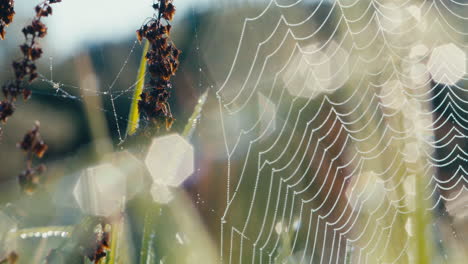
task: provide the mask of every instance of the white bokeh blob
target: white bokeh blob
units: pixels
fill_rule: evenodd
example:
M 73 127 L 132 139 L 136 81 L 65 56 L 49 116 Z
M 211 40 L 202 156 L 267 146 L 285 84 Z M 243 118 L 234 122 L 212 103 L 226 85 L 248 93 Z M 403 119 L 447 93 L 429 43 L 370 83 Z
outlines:
M 194 150 L 191 144 L 184 138 L 178 134 L 172 134 L 156 138 L 152 142 L 147 155 L 145 159 L 145 163 L 155 183 L 175 187 L 181 185 L 187 178 L 193 174 L 194 170 Z
M 126 177 L 120 170 L 110 163 L 106 163 L 85 169 L 81 174 L 74 188 L 73 193 L 75 199 L 83 213 L 98 216 L 102 216 L 107 217 L 121 210 L 125 200 L 126 188 Z
M 466 73 L 466 55 L 464 51 L 454 44 L 450 43 L 439 46 L 433 49 L 429 60 L 427 64 L 428 69 L 431 74 L 433 80 L 438 83 L 450 85 L 453 85 L 463 78 Z

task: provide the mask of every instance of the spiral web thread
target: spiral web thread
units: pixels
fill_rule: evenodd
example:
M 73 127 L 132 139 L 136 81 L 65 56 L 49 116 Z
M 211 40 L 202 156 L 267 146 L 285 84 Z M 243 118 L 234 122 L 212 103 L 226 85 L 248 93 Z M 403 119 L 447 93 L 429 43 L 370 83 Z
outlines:
M 467 162 L 468 94 L 466 88 L 466 38 L 467 2 L 451 0 L 417 1 L 408 0 L 394 1 L 373 0 L 369 1 L 281 1 L 270 1 L 258 15 L 244 20 L 235 57 L 225 80 L 217 92 L 228 160 L 227 165 L 226 208 L 221 220 L 221 260 L 227 263 L 415 263 L 415 220 L 418 208 L 423 208 L 432 223 L 430 240 L 437 241 L 436 259 L 442 263 L 450 263 L 450 240 L 459 236 L 455 229 L 448 239 L 439 225 L 445 215 L 456 219 L 456 213 L 446 211 L 458 203 L 458 210 L 466 210 L 467 180 Z M 242 122 L 253 110 L 259 104 L 258 114 L 249 122 Z M 259 26 L 272 16 L 276 18 L 269 29 Z M 248 35 L 256 31 L 266 33 L 252 42 Z

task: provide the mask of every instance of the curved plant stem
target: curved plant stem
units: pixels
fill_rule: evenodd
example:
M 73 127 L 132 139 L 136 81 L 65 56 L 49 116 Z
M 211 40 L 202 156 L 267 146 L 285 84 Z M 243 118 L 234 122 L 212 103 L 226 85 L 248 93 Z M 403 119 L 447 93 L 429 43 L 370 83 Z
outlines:
M 149 41 L 146 41 L 143 51 L 137 76 L 137 82 L 132 99 L 127 126 L 127 134 L 130 135 L 134 134 L 136 132 L 138 125 L 139 117 L 138 102 L 140 98 L 141 93 L 142 93 L 145 81 L 146 65 L 146 54 L 149 49 Z

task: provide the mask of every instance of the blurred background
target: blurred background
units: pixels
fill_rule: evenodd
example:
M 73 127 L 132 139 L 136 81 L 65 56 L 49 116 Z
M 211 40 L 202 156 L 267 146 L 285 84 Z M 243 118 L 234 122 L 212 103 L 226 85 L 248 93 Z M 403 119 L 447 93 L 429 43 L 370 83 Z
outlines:
M 176 120 L 171 132 L 182 133 L 196 106 L 202 106 L 200 118 L 195 120 L 189 141 L 195 152 L 194 171 L 179 188 L 170 188 L 175 198 L 168 204 L 154 202 L 150 189 L 153 173 L 143 166 L 153 138 L 162 134 L 145 134 L 148 124 L 141 119 L 137 136 L 126 135 L 127 123 L 143 47 L 136 39 L 135 31 L 153 14 L 152 1 L 64 0 L 54 6 L 53 15 L 43 20 L 50 30 L 41 43 L 45 53 L 39 62 L 40 79 L 32 84 L 33 98 L 26 102 L 18 100 L 16 113 L 3 128 L 0 150 L 0 257 L 14 249 L 20 256 L 20 263 L 41 263 L 53 248 L 67 248 L 89 214 L 77 201 L 73 191 L 83 171 L 123 152 L 132 156 L 117 159 L 119 164 L 139 163 L 127 173 L 131 187 L 141 175 L 143 185 L 134 197 L 129 198 L 118 219 L 119 234 L 119 263 L 142 263 L 142 253 L 153 252 L 147 263 L 390 263 L 464 263 L 468 250 L 467 138 L 468 102 L 466 71 L 466 23 L 468 2 L 459 0 L 362 1 L 300 0 L 262 1 L 174 0 L 177 9 L 171 36 L 175 44 L 182 52 L 179 69 L 173 80 L 171 107 Z M 50 147 L 42 161 L 48 168 L 40 189 L 31 196 L 21 193 L 17 177 L 24 168 L 25 155 L 16 145 L 37 119 L 41 124 L 41 136 Z M 0 42 L 0 80 L 2 84 L 13 77 L 11 61 L 21 56 L 18 47 L 23 41 L 22 27 L 31 22 L 38 0 L 15 1 L 16 19 L 7 29 L 7 38 Z M 150 246 L 145 250 L 148 221 L 152 224 Z M 117 191 L 111 189 L 100 193 L 106 196 L 118 196 Z M 198 102 L 206 90 L 209 95 L 203 105 Z M 81 258 L 75 263 L 87 263 Z

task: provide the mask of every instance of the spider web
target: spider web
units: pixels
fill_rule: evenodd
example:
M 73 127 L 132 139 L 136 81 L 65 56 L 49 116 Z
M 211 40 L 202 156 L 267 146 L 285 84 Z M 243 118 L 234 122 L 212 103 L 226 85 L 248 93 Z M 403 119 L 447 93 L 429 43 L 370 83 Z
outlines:
M 333 1 L 279 0 L 270 2 L 258 15 L 244 20 L 233 62 L 225 80 L 216 93 L 227 158 L 226 191 L 226 207 L 221 220 L 220 256 L 223 263 L 412 263 L 414 256 L 415 213 L 421 206 L 416 198 L 422 178 L 423 210 L 432 215 L 431 240 L 436 241 L 440 262 L 450 263 L 450 246 L 461 234 L 449 223 L 449 231 L 438 225 L 448 217 L 459 218 L 457 211 L 466 211 L 467 171 L 466 161 L 467 111 L 466 69 L 462 70 L 454 61 L 460 60 L 460 56 L 442 57 L 456 48 L 466 55 L 466 2 L 453 0 L 417 1 L 410 0 L 394 1 Z M 138 44 L 135 40 L 129 47 L 129 53 L 121 58 L 122 65 L 109 85 L 100 92 L 55 80 L 53 59 L 50 60 L 50 76 L 41 75 L 42 81 L 49 85 L 48 89 L 33 92 L 82 102 L 86 99 L 76 91 L 88 91 L 110 103 L 110 108 L 96 108 L 112 120 L 121 143 L 127 138 L 123 124 L 127 123 L 127 117 L 119 115 L 117 100 L 131 100 L 136 82 L 122 90 L 115 88 Z M 197 62 L 199 66 L 198 88 L 204 85 L 197 28 L 195 28 Z
M 54 79 L 54 64 L 53 57 L 49 57 L 49 73 L 44 73 L 40 74 L 40 81 L 46 84 L 46 89 L 34 89 L 34 93 L 46 96 L 60 97 L 66 100 L 70 100 L 84 104 L 87 97 L 92 96 L 102 99 L 102 106 L 94 104 L 88 106 L 93 110 L 103 114 L 110 123 L 109 129 L 116 134 L 119 145 L 125 142 L 129 136 L 126 130 L 126 126 L 129 121 L 128 114 L 123 115 L 118 113 L 128 113 L 121 108 L 129 109 L 137 83 L 142 80 L 134 80 L 130 86 L 122 88 L 122 83 L 129 82 L 121 77 L 129 71 L 136 76 L 136 70 L 134 66 L 129 64 L 134 57 L 140 58 L 139 46 L 143 47 L 136 40 L 130 44 L 128 54 L 119 59 L 121 64 L 114 76 L 108 84 L 102 83 L 98 84 L 97 87 L 88 87 L 67 83 Z M 201 87 L 202 83 L 202 77 L 201 66 L 199 66 L 200 71 L 200 75 L 197 86 Z M 147 125 L 143 119 L 140 119 L 138 127 L 143 128 Z M 200 65 L 200 59 L 196 58 L 197 65 Z M 198 39 L 198 34 L 195 30 L 194 34 Z M 199 53 L 199 48 L 197 48 L 196 53 Z M 182 73 L 185 70 L 181 69 Z
M 132 100 L 133 92 L 137 84 L 138 80 L 137 80 L 130 86 L 124 89 L 114 89 L 123 72 L 132 68 L 128 66 L 130 60 L 134 53 L 138 43 L 136 39 L 131 45 L 129 52 L 123 59 L 122 65 L 109 85 L 103 89 L 100 86 L 98 91 L 95 87 L 89 88 L 80 86 L 60 81 L 54 78 L 54 62 L 53 57 L 49 57 L 49 74 L 44 73 L 40 74 L 40 81 L 47 85 L 47 89 L 34 89 L 34 93 L 46 96 L 60 97 L 69 100 L 78 101 L 84 104 L 85 97 L 90 96 L 94 96 L 103 98 L 105 103 L 107 99 L 111 105 L 110 109 L 93 105 L 94 109 L 93 110 L 101 112 L 108 118 L 114 120 L 115 131 L 117 131 L 119 142 L 123 143 L 128 136 L 125 131 L 125 127 L 121 128 L 121 124 L 125 124 L 129 121 L 126 116 L 117 115 L 117 107 L 115 101 L 120 98 L 128 99 L 129 103 Z M 128 107 L 129 104 L 124 106 Z
M 227 162 L 226 208 L 221 219 L 220 255 L 223 263 L 414 263 L 417 250 L 414 241 L 419 227 L 414 224 L 419 213 L 428 218 L 427 238 L 437 245 L 434 261 L 450 263 L 452 241 L 459 238 L 458 231 L 449 223 L 449 231 L 442 225 L 449 214 L 454 222 L 466 220 L 456 212 L 466 210 L 468 155 L 466 151 L 468 98 L 466 84 L 466 12 L 467 2 L 451 0 L 419 1 L 406 0 L 398 1 L 339 1 L 271 0 L 258 15 L 244 19 L 235 56 L 226 78 L 217 91 Z M 252 32 L 258 32 L 259 37 L 251 41 Z

